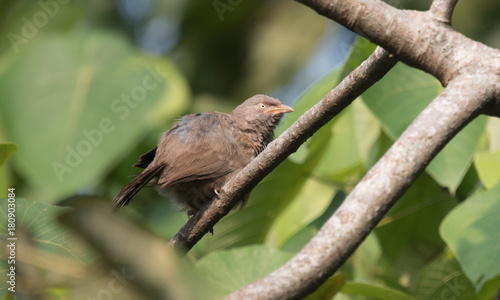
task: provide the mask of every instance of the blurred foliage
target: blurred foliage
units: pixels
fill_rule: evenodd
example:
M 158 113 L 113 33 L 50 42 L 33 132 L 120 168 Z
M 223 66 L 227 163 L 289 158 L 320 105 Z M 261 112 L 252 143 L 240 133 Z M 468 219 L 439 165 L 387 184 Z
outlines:
M 217 299 L 273 271 L 301 249 L 343 201 L 348 193 L 428 103 L 443 89 L 437 81 L 427 74 L 400 64 L 312 137 L 254 189 L 248 206 L 227 216 L 183 259 L 165 244 L 188 218 L 150 188 L 142 191 L 120 214 L 108 215 L 106 205 L 136 170 L 130 167 L 142 153 L 154 147 L 161 132 L 167 130 L 178 116 L 189 112 L 214 110 L 228 112 L 244 99 L 259 92 L 278 96 L 283 102 L 294 105 L 295 113 L 288 114 L 276 132 L 282 133 L 371 53 L 375 46 L 362 39 L 351 45 L 352 36 L 331 40 L 332 34 L 339 38 L 346 32 L 302 5 L 291 1 L 190 1 L 134 0 L 103 1 L 63 0 L 21 1 L 0 1 L 0 197 L 12 197 L 7 188 L 16 187 L 16 294 L 6 292 L 4 276 L 0 284 L 0 299 Z M 452 296 L 456 299 L 492 299 L 500 289 L 498 218 L 500 191 L 500 120 L 480 116 L 451 141 L 338 272 L 307 299 L 434 299 Z M 490 0 L 459 1 L 453 21 L 456 30 L 494 47 L 500 47 L 500 5 Z M 0 199 L 0 239 L 7 242 L 8 199 Z M 386 1 L 397 7 L 426 10 L 431 1 Z M 8 247 L 1 247 L 0 274 L 8 274 Z M 297 81 L 308 88 L 293 94 Z M 338 65 L 324 65 L 350 57 Z

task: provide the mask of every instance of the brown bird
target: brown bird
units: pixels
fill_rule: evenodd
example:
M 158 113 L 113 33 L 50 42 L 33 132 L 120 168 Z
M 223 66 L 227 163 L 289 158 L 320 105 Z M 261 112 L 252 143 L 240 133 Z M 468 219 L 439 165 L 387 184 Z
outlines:
M 141 173 L 121 190 L 110 204 L 116 209 L 127 205 L 137 192 L 147 184 L 151 182 L 157 188 L 160 195 L 171 196 L 183 209 L 188 210 L 188 216 L 192 215 L 198 211 L 203 205 L 216 197 L 222 187 L 230 177 L 242 169 L 266 147 L 274 139 L 274 130 L 284 113 L 293 112 L 292 108 L 283 104 L 277 99 L 264 95 L 255 95 L 236 107 L 231 114 L 215 112 L 190 114 L 183 117 L 168 131 L 164 133 L 156 148 L 144 153 L 133 167 L 139 167 L 144 169 Z M 242 198 L 241 206 L 245 206 L 249 193 Z

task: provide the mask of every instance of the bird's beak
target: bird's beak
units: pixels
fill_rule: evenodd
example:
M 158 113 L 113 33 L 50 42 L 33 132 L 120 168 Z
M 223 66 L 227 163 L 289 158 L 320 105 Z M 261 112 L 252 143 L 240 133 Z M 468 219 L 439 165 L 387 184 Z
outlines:
M 295 111 L 291 107 L 283 104 L 280 105 L 275 107 L 270 108 L 267 112 L 268 112 L 274 115 L 278 114 L 282 114 L 291 112 Z

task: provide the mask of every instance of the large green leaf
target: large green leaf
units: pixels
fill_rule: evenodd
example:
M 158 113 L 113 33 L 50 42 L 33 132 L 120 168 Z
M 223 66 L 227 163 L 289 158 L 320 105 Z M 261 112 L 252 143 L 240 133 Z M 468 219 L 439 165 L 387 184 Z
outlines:
M 446 217 L 441 226 L 441 235 L 455 255 L 467 276 L 474 285 L 477 292 L 489 280 L 500 275 L 500 257 L 499 253 L 500 237 L 500 184 L 493 188 L 480 194 L 475 195 L 463 203 L 455 209 Z
M 490 118 L 488 120 L 487 129 L 489 144 L 489 148 L 487 149 L 491 152 L 494 152 L 500 149 L 500 118 Z
M 388 215 L 380 222 L 376 230 L 385 254 L 394 261 L 398 259 L 404 249 L 418 241 L 424 241 L 435 247 L 442 247 L 444 244 L 439 235 L 439 226 L 441 221 L 455 204 L 455 200 L 426 174 L 422 174 L 390 211 Z
M 282 265 L 291 258 L 294 254 L 279 251 L 261 245 L 257 246 L 251 246 L 229 250 L 214 252 L 205 256 L 196 264 L 196 272 L 208 282 L 212 288 L 211 294 L 204 299 L 220 299 L 232 292 L 237 290 L 242 287 L 249 284 L 273 271 Z
M 482 152 L 477 153 L 474 161 L 477 172 L 480 179 L 483 184 L 486 188 L 491 188 L 500 182 L 500 149 L 494 153 Z
M 440 256 L 422 270 L 416 283 L 415 294 L 418 299 L 440 299 L 444 297 L 453 297 L 453 299 L 472 299 L 473 293 L 473 289 L 470 283 L 462 272 L 458 263 L 454 258 L 452 254 L 448 252 Z
M 419 275 L 415 288 L 415 295 L 417 299 L 427 300 L 440 299 L 444 299 L 467 300 L 471 299 L 480 300 L 489 300 L 494 298 L 497 294 L 500 287 L 500 276 L 486 283 L 479 293 L 474 293 L 474 287 L 464 274 L 458 262 L 450 251 L 447 251 L 423 268 Z
M 342 293 L 353 295 L 361 295 L 370 298 L 385 300 L 414 300 L 416 299 L 403 292 L 387 287 L 368 283 L 354 282 L 347 282 L 342 289 Z
M 483 116 L 480 116 L 473 121 L 455 136 L 431 162 L 426 171 L 439 183 L 444 186 L 448 187 L 451 192 L 454 193 L 464 177 L 472 163 L 473 158 L 485 128 L 487 117 Z
M 310 177 L 305 179 L 300 191 L 290 198 L 287 206 L 275 219 L 266 237 L 266 244 L 279 248 L 292 236 L 302 229 L 306 225 L 323 213 L 325 209 L 329 205 L 333 198 L 335 191 L 332 186 Z
M 18 154 L 14 158 L 15 167 L 28 181 L 41 199 L 53 201 L 72 194 L 78 189 L 91 187 L 97 183 L 114 163 L 120 160 L 138 140 L 144 130 L 161 117 L 168 119 L 177 115 L 186 103 L 187 91 L 186 84 L 174 66 L 164 59 L 137 54 L 123 37 L 115 34 L 92 31 L 84 34 L 40 35 L 19 53 L 5 55 L 2 59 L 6 67 L 0 77 L 0 88 L 4 97 L 0 103 L 0 118 L 7 137 L 18 144 Z
M 336 117 L 335 123 L 324 129 L 329 129 L 330 133 L 328 141 L 324 145 L 319 160 L 313 171 L 314 175 L 328 180 L 334 182 L 353 185 L 359 181 L 370 163 L 369 158 L 370 153 L 379 136 L 381 128 L 379 121 L 368 111 L 363 103 L 359 102 L 355 102 Z
M 430 75 L 402 64 L 398 64 L 381 80 L 364 93 L 362 97 L 366 104 L 381 121 L 387 134 L 395 141 L 421 111 L 441 92 L 442 88 L 439 82 Z M 427 172 L 440 184 L 447 187 L 451 192 L 455 191 L 471 164 L 473 156 L 485 127 L 486 118 L 482 117 L 475 120 L 459 133 L 433 160 L 427 168 Z
M 352 270 L 353 274 L 352 278 L 357 281 L 370 281 L 376 279 L 374 275 L 377 273 L 376 270 L 379 266 L 377 264 L 382 254 L 382 249 L 378 238 L 375 233 L 371 233 L 362 243 L 356 250 L 349 260 L 352 265 Z
M 14 200 L 0 199 L 0 239 L 6 242 L 8 237 L 18 239 L 13 241 L 17 245 L 16 250 L 16 267 L 20 267 L 22 262 L 40 267 L 51 268 L 55 273 L 60 272 L 64 274 L 64 263 L 68 267 L 68 262 L 76 266 L 85 267 L 93 257 L 93 253 L 72 234 L 68 228 L 61 225 L 56 221 L 58 215 L 69 209 L 54 206 L 38 202 L 34 202 L 20 198 L 13 197 Z M 9 266 L 6 261 L 0 260 L 0 272 L 5 275 Z M 15 230 L 11 231 L 8 230 L 8 218 L 15 218 Z M 6 291 L 3 283 L 0 288 L 0 300 Z M 34 247 L 35 252 L 26 250 L 30 245 Z M 2 259 L 5 259 L 5 251 L 0 252 Z M 20 235 L 21 231 L 29 233 L 29 235 Z M 14 217 L 8 214 L 13 213 Z M 11 206 L 15 203 L 15 207 Z
M 304 298 L 304 300 L 323 300 L 332 299 L 341 289 L 345 283 L 345 275 L 341 273 L 337 273 L 328 279 L 319 287 L 311 294 Z

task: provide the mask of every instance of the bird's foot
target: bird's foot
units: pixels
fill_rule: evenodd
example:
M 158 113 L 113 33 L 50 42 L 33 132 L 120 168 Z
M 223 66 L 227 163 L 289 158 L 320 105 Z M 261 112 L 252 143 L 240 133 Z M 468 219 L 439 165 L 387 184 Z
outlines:
M 220 188 L 215 188 L 214 191 L 218 199 L 219 198 L 220 198 L 219 192 L 220 194 Z

